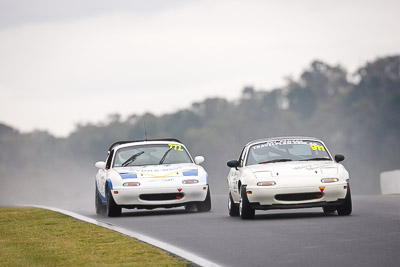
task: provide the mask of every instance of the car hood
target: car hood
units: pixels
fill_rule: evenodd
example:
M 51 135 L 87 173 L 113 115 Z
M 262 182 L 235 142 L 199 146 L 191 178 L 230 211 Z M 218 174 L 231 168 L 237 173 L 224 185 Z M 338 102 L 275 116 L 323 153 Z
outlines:
M 309 174 L 326 175 L 338 175 L 338 163 L 331 161 L 295 161 L 293 162 L 285 162 L 271 163 L 252 165 L 246 167 L 255 174 L 269 173 L 273 177 L 278 176 L 311 175 Z
M 113 168 L 120 174 L 122 178 L 147 178 L 145 177 L 154 178 L 173 177 L 194 176 L 198 176 L 199 172 L 199 166 L 193 163 L 185 163 L 181 164 L 175 164 L 155 165 L 137 166 L 123 167 Z

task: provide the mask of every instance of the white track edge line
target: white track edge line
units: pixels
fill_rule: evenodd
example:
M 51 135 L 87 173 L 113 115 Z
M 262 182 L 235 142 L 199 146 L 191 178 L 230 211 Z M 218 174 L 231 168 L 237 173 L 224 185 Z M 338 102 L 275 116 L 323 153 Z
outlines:
M 72 212 L 57 208 L 40 205 L 24 205 L 29 206 L 50 210 L 64 214 L 75 218 L 79 220 L 100 226 L 123 234 L 132 237 L 141 241 L 162 249 L 171 253 L 177 255 L 194 263 L 201 266 L 208 267 L 222 267 L 222 265 L 217 264 L 187 251 L 180 248 L 158 240 L 135 232 L 118 227 L 111 224 L 101 222 L 91 218 Z

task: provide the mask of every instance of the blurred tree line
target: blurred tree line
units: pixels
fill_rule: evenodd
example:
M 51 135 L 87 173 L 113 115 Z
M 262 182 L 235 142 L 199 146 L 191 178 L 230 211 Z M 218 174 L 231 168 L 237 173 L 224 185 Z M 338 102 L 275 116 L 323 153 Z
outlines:
M 76 184 L 81 184 L 82 192 L 88 192 L 88 187 L 93 187 L 95 173 L 94 162 L 105 158 L 109 145 L 118 140 L 144 139 L 144 121 L 146 125 L 149 138 L 175 137 L 184 142 L 194 156 L 203 155 L 206 159 L 204 165 L 210 176 L 210 182 L 214 193 L 223 193 L 227 191 L 226 176 L 228 172 L 225 161 L 237 158 L 243 146 L 249 141 L 260 138 L 279 136 L 311 136 L 320 138 L 325 141 L 332 154 L 341 153 L 347 157 L 343 164 L 350 170 L 353 192 L 360 194 L 380 193 L 379 172 L 400 168 L 400 142 L 396 139 L 400 138 L 400 56 L 388 56 L 367 63 L 351 75 L 339 65 L 332 66 L 320 61 L 315 61 L 296 79 L 288 79 L 284 87 L 271 90 L 263 90 L 250 87 L 245 87 L 240 98 L 232 102 L 222 98 L 210 98 L 198 103 L 193 103 L 191 107 L 168 114 L 157 116 L 147 113 L 143 115 L 132 115 L 123 121 L 118 114 L 109 115 L 108 120 L 100 124 L 78 125 L 75 131 L 66 138 L 57 138 L 45 132 L 37 131 L 31 133 L 23 134 L 5 124 L 0 124 L 0 177 L 3 190 L 15 189 L 13 197 L 20 189 L 33 191 L 39 196 L 58 187 L 60 197 L 69 185 L 79 198 Z M 64 195 L 71 197 L 70 191 Z

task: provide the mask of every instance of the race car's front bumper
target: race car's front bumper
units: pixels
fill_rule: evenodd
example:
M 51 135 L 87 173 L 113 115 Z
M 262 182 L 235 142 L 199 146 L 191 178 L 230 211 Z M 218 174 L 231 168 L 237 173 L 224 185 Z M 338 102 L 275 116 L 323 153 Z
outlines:
M 343 199 L 338 199 L 337 201 L 329 202 L 324 201 L 318 202 L 307 203 L 295 204 L 278 204 L 266 205 L 262 205 L 259 203 L 250 203 L 250 206 L 254 209 L 261 210 L 282 209 L 289 209 L 308 208 L 319 207 L 336 206 L 341 205 L 343 204 L 345 200 Z
M 346 196 L 347 192 L 347 183 L 339 183 L 335 184 L 325 184 L 320 186 L 294 187 L 278 187 L 252 186 L 246 186 L 247 195 L 250 205 L 257 209 L 276 209 L 318 207 L 334 205 L 338 205 L 342 203 Z
M 117 204 L 126 208 L 134 208 L 147 207 L 151 208 L 158 207 L 172 207 L 181 206 L 189 202 L 204 201 L 207 195 L 208 185 L 188 185 L 190 186 L 173 187 L 151 188 L 128 187 L 114 188 L 112 190 L 113 197 L 116 203 Z

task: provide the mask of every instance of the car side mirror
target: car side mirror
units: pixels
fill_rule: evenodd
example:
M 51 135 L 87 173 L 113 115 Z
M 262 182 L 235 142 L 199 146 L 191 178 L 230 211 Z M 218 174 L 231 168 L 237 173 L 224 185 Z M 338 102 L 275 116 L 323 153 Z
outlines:
M 236 168 L 236 169 L 240 166 L 240 162 L 237 160 L 231 160 L 227 162 L 227 166 L 231 168 Z
M 194 159 L 195 164 L 199 165 L 200 164 L 205 160 L 203 156 L 196 156 Z
M 107 164 L 103 161 L 99 161 L 95 163 L 95 167 L 96 167 L 100 169 L 105 169 L 106 165 Z
M 344 155 L 340 154 L 336 154 L 334 158 L 337 163 L 338 163 L 344 160 L 345 159 Z

